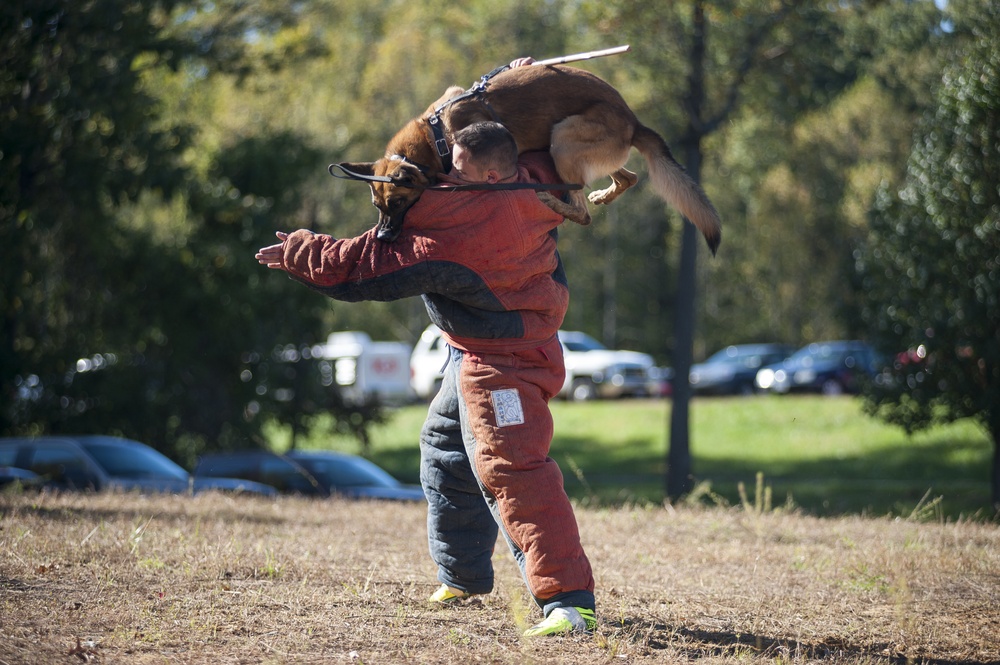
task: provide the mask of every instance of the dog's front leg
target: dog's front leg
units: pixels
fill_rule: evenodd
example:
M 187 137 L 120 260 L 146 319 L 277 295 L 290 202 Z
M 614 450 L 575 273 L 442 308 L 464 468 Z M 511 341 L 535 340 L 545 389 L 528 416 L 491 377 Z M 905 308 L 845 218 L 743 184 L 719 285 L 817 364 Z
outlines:
M 581 225 L 589 225 L 592 219 L 586 204 L 586 198 L 579 192 L 570 192 L 569 196 L 570 202 L 567 203 L 546 191 L 538 191 L 537 195 L 540 201 L 565 218 L 575 222 Z

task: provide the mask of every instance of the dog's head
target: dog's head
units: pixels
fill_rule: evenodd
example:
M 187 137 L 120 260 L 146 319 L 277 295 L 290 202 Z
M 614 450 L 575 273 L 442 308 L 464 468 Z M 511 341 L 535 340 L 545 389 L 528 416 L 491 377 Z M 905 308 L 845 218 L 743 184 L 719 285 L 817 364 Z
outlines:
M 425 168 L 402 157 L 394 156 L 382 158 L 374 162 L 354 163 L 343 163 L 339 166 L 356 174 L 371 177 L 368 181 L 372 192 L 372 202 L 379 212 L 377 228 L 377 239 L 386 242 L 391 242 L 397 238 L 402 229 L 405 214 L 431 183 L 432 177 Z

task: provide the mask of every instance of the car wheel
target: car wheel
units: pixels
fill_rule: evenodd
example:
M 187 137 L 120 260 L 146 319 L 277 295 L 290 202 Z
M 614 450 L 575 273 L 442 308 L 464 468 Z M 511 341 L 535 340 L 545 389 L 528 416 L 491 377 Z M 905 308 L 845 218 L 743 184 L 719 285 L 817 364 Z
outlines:
M 587 401 L 597 399 L 597 392 L 595 384 L 589 379 L 578 378 L 573 381 L 571 389 L 571 399 L 574 401 Z
M 844 389 L 840 382 L 835 379 L 826 379 L 821 386 L 821 391 L 823 395 L 831 396 L 835 396 L 844 394 Z
M 744 383 L 739 386 L 738 390 L 738 394 L 745 397 L 754 395 L 756 391 L 752 383 Z

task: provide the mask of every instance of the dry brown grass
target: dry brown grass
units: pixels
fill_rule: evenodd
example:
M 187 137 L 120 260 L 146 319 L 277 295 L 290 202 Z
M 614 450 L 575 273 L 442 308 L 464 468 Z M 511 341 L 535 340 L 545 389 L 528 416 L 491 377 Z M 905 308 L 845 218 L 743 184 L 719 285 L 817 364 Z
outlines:
M 457 608 L 431 608 L 423 601 L 437 585 L 425 546 L 424 506 L 292 499 L 268 500 L 212 495 L 196 497 L 0 495 L 0 663 L 368 663 L 609 663 L 698 661 L 708 663 L 983 663 L 1000 661 L 1000 527 L 979 523 L 936 524 L 858 518 L 816 519 L 793 514 L 738 509 L 578 509 L 578 517 L 595 570 L 600 626 L 594 636 L 524 640 L 517 627 L 535 621 L 511 556 L 501 546 L 497 552 L 498 585 L 493 594 Z

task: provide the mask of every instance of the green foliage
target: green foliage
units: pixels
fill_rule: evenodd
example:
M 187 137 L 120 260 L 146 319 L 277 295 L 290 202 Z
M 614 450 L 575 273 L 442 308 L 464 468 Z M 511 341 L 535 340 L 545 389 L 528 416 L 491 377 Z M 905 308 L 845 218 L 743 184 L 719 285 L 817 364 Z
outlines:
M 967 5 L 967 13 L 955 15 L 954 30 L 964 45 L 960 56 L 944 72 L 935 110 L 924 117 L 909 162 L 906 184 L 898 193 L 884 188 L 871 224 L 871 232 L 858 257 L 857 266 L 869 299 L 863 314 L 884 351 L 908 351 L 868 394 L 869 411 L 912 432 L 935 423 L 966 417 L 977 417 L 1000 444 L 1000 186 L 1000 54 L 995 47 L 1000 36 L 1000 6 L 996 2 Z
M 261 50 L 274 51 L 293 25 L 262 7 L 252 17 L 235 5 L 187 6 L 172 19 L 176 5 L 109 1 L 81 4 L 55 2 L 5 8 L 3 102 L 3 218 L 0 222 L 4 272 L 0 432 L 89 431 L 123 434 L 150 444 L 189 464 L 202 449 L 259 444 L 258 430 L 269 419 L 282 416 L 298 427 L 319 412 L 353 413 L 307 363 L 256 362 L 280 343 L 317 341 L 324 305 L 300 289 L 288 294 L 289 280 L 267 279 L 252 257 L 254 249 L 270 242 L 280 221 L 300 212 L 302 187 L 320 156 L 293 131 L 263 127 L 250 134 L 220 134 L 209 144 L 197 130 L 208 97 L 191 91 L 223 72 L 235 71 L 234 80 L 255 69 Z M 177 95 L 169 107 L 160 103 L 158 83 Z M 185 109 L 177 100 L 195 100 L 196 108 Z M 355 432 L 365 429 L 345 415 Z M 158 63 L 175 65 L 175 75 Z
M 904 61 L 919 74 L 934 68 L 941 38 L 935 31 L 940 16 L 933 3 L 889 2 L 876 5 L 840 3 L 811 26 L 796 22 L 815 13 L 816 9 L 796 10 L 768 51 L 771 56 L 745 87 L 745 105 L 710 152 L 705 179 L 722 178 L 730 187 L 718 187 L 717 204 L 724 212 L 726 241 L 720 259 L 706 265 L 704 307 L 706 353 L 732 342 L 770 339 L 801 345 L 822 338 L 867 337 L 867 331 L 856 313 L 864 296 L 854 278 L 852 249 L 867 226 L 866 215 L 881 181 L 901 182 L 918 100 L 926 97 L 923 77 L 901 73 L 897 63 Z M 807 95 L 785 84 L 784 69 L 800 72 L 814 89 Z M 797 41 L 785 43 L 791 36 L 788 27 L 797 26 Z M 806 73 L 809 62 L 816 71 Z M 889 25 L 906 27 L 895 31 Z
M 132 244 L 117 235 L 111 212 L 116 203 L 136 197 L 147 185 L 170 191 L 180 185 L 181 173 L 175 156 L 188 137 L 181 127 L 174 131 L 155 128 L 149 120 L 156 103 L 141 87 L 141 62 L 176 56 L 178 45 L 155 35 L 174 3 L 140 3 L 100 0 L 83 4 L 53 1 L 6 3 L 0 15 L 0 203 L 0 262 L 3 288 L 0 298 L 0 431 L 42 426 L 44 420 L 23 412 L 19 395 L 46 389 L 74 370 L 76 358 L 108 348 L 105 335 L 117 317 L 113 294 L 121 279 L 111 279 L 105 268 L 117 262 L 119 249 Z M 57 398 L 52 408 L 62 408 Z

